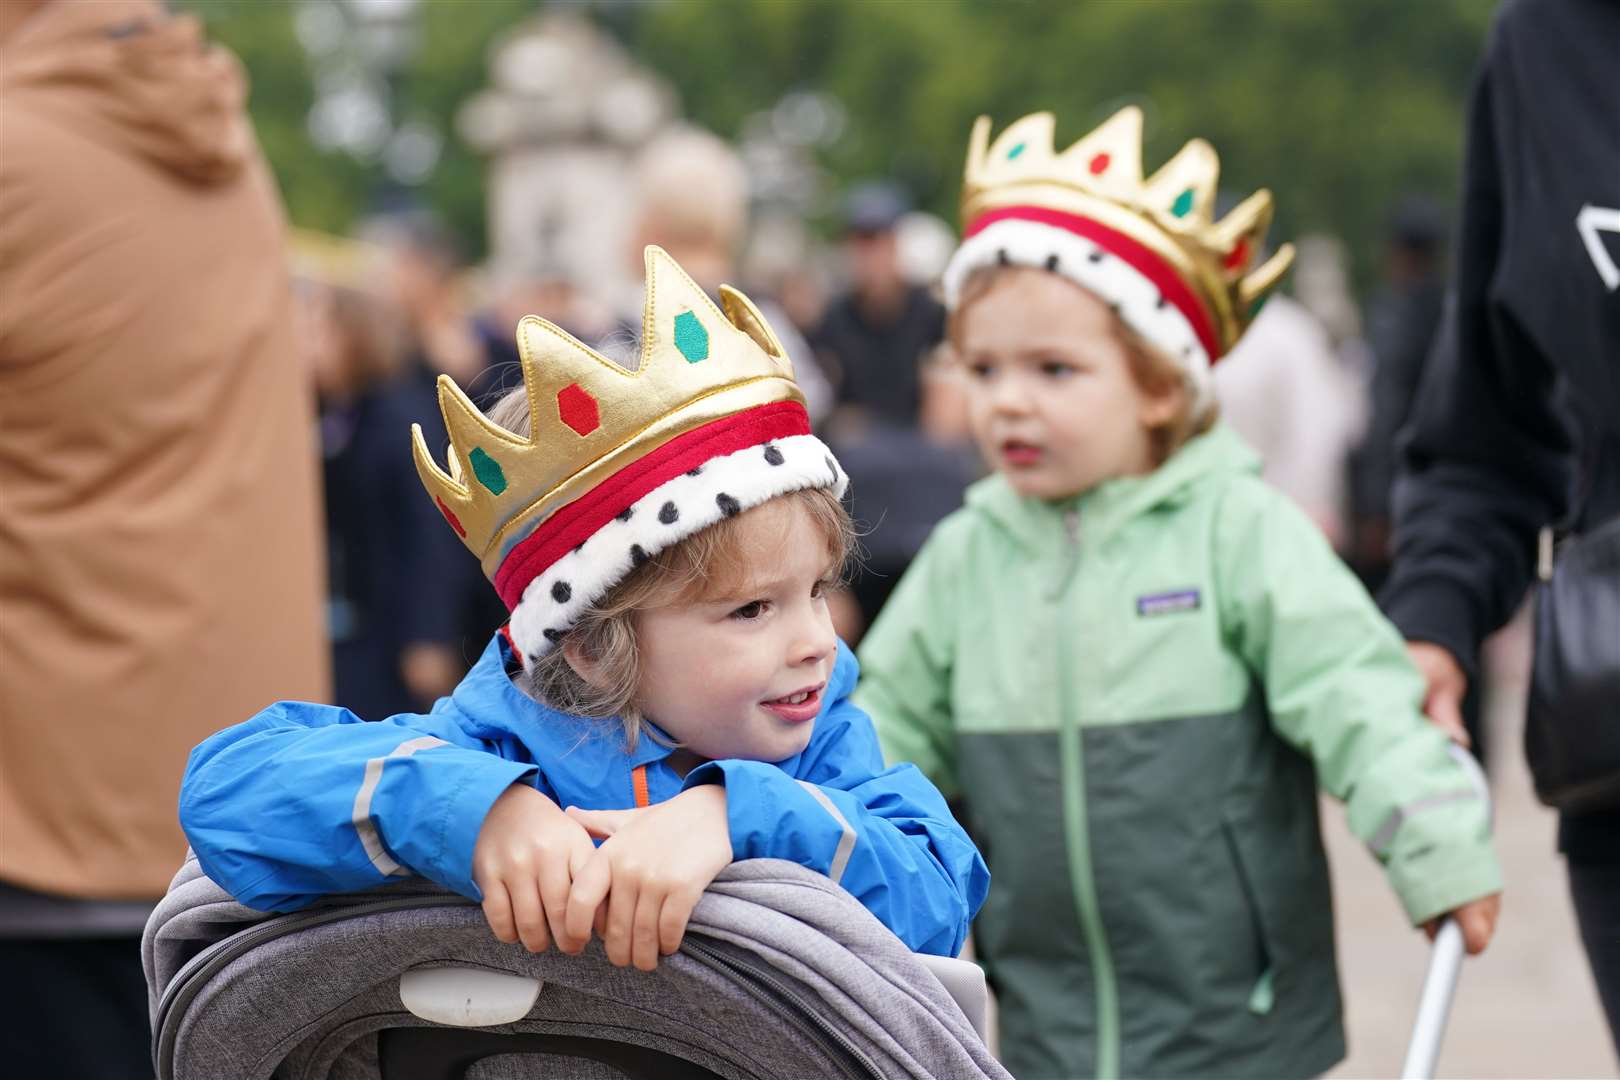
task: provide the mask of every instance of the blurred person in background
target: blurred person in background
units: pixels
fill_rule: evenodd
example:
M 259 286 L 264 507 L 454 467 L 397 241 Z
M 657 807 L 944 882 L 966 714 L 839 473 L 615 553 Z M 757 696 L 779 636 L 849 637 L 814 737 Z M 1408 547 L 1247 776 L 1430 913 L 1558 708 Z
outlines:
M 781 214 L 761 217 L 751 230 L 743 265 L 744 278 L 752 288 L 772 297 L 798 334 L 807 341 L 819 326 L 827 304 L 830 281 L 828 253 L 824 245 L 812 238 L 803 221 Z
M 638 206 L 632 248 L 639 263 L 645 245 L 657 245 L 669 253 L 716 303 L 720 284 L 739 286 L 738 265 L 748 223 L 749 198 L 748 177 L 738 153 L 716 135 L 689 126 L 658 136 L 641 151 L 634 166 Z M 831 408 L 833 392 L 820 363 L 791 320 L 769 296 L 751 293 L 753 300 L 787 352 L 813 424 L 823 421 Z M 627 347 L 608 353 L 617 360 L 636 355 L 635 348 Z M 633 337 L 641 329 L 639 308 L 627 328 Z
M 1402 200 L 1393 213 L 1385 249 L 1385 283 L 1368 306 L 1368 335 L 1373 364 L 1370 380 L 1368 424 L 1362 441 L 1354 454 L 1351 480 L 1354 533 L 1349 551 L 1351 564 L 1371 589 L 1379 588 L 1388 573 L 1390 557 L 1390 494 L 1397 462 L 1396 436 L 1406 422 L 1441 317 L 1445 291 L 1444 255 L 1447 233 L 1444 211 L 1429 198 L 1413 195 Z
M 843 246 L 850 287 L 831 302 L 812 340 L 818 353 L 836 377 L 839 426 L 847 429 L 872 421 L 905 427 L 917 424 L 923 361 L 944 338 L 944 308 L 925 286 L 912 283 L 904 274 L 899 249 L 898 225 L 911 207 L 903 193 L 893 184 L 873 181 L 853 188 L 845 200 Z
M 155 0 L 9 0 L 0 6 L 0 408 L 0 646 L 0 1011 L 5 1017 L 0 1056 L 10 1076 L 111 1079 L 151 1076 L 147 1002 L 139 948 L 143 922 L 185 855 L 175 803 L 189 748 L 223 723 L 287 694 L 321 700 L 328 694 L 311 399 L 297 354 L 280 201 L 244 111 L 245 79 L 234 57 L 204 41 L 194 18 L 171 18 Z
M 464 675 L 457 615 L 457 577 L 439 572 L 459 559 L 454 537 L 438 526 L 438 510 L 422 497 L 414 465 L 401 450 L 402 434 L 419 422 L 429 431 L 443 428 L 432 390 L 403 373 L 407 339 L 400 315 L 381 299 L 350 287 L 317 284 L 302 295 L 306 347 L 319 396 L 328 548 L 328 622 L 335 674 L 335 703 L 363 716 L 379 717 L 425 710 Z
M 548 320 L 582 341 L 598 340 L 613 329 L 612 313 L 591 302 L 565 269 L 539 253 L 525 264 L 497 269 L 492 275 L 486 302 L 473 317 L 474 330 L 482 342 L 488 369 L 483 380 L 496 401 L 521 381 L 516 331 L 521 319 L 531 314 Z
M 1533 579 L 1539 579 L 1526 749 L 1537 794 L 1560 811 L 1559 849 L 1566 857 L 1575 913 L 1612 1033 L 1620 1049 L 1620 303 L 1620 83 L 1613 44 L 1620 39 L 1620 5 L 1608 0 L 1519 0 L 1499 9 L 1473 91 L 1465 143 L 1454 289 L 1412 407 L 1393 496 L 1395 557 L 1381 600 L 1427 680 L 1426 712 L 1439 727 L 1466 743 L 1458 705 L 1478 674 L 1480 641 L 1514 614 Z
M 967 486 L 985 472 L 968 425 L 967 386 L 958 365 L 949 360 L 949 346 L 943 346 L 927 355 L 919 375 L 919 423 L 906 425 L 875 419 L 831 442 L 852 482 L 846 498 L 861 535 L 862 558 L 850 568 L 849 588 L 834 604 L 835 625 L 841 638 L 853 646 L 876 617 L 935 526 L 961 506 Z
M 481 408 L 493 405 L 515 374 L 517 317 L 502 328 L 516 301 L 536 299 L 531 281 L 507 278 L 491 309 L 480 314 L 470 307 L 463 288 L 463 247 L 453 233 L 429 210 L 390 211 L 370 218 L 358 231 L 359 239 L 375 246 L 385 260 L 378 276 L 384 301 L 402 316 L 407 335 L 401 376 L 417 384 L 417 399 L 410 405 L 432 447 L 441 451 L 448 442 L 435 400 L 435 384 L 440 375 L 450 375 Z M 506 620 L 505 608 L 491 594 L 481 572 L 461 559 L 450 559 L 439 576 L 436 602 L 449 605 L 454 653 L 461 675 L 472 666 L 494 629 Z
M 1214 370 L 1214 385 L 1224 419 L 1262 456 L 1264 481 L 1290 497 L 1320 528 L 1335 548 L 1342 548 L 1347 537 L 1344 474 L 1350 447 L 1359 430 L 1362 413 L 1359 386 L 1340 365 L 1325 327 L 1302 304 L 1285 294 L 1271 296 L 1246 334 Z
M 484 401 L 496 388 L 486 385 L 491 356 L 461 293 L 462 247 L 455 237 L 432 213 L 423 209 L 385 213 L 367 221 L 359 231 L 360 238 L 381 248 L 388 256 L 384 275 L 386 297 L 403 315 L 409 330 L 412 372 L 431 384 L 441 374 L 447 374 L 464 386 L 475 401 Z

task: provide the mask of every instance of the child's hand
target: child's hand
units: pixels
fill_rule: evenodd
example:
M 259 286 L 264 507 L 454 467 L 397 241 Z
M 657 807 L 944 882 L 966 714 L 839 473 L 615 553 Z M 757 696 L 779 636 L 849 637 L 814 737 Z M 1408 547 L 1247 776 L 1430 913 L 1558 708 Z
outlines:
M 521 940 L 530 952 L 542 952 L 554 941 L 563 952 L 577 955 L 589 940 L 589 928 L 578 934 L 568 934 L 565 920 L 572 881 L 595 854 L 595 845 L 583 827 L 563 813 L 550 798 L 522 783 L 512 785 L 495 801 L 479 832 L 473 856 L 473 878 L 483 894 L 483 910 L 496 939 L 509 943 Z
M 1484 951 L 1493 935 L 1501 904 L 1501 893 L 1495 893 L 1462 905 L 1448 914 L 1456 918 L 1463 933 L 1467 955 L 1478 955 Z M 1424 930 L 1432 941 L 1442 920 L 1438 918 L 1425 923 Z
M 704 784 L 649 808 L 620 811 L 587 811 L 571 806 L 566 813 L 593 835 L 607 838 L 588 865 L 576 876 L 567 909 L 567 926 L 572 934 L 588 933 L 605 898 L 607 916 L 598 926 L 609 958 L 617 967 L 632 963 L 646 972 L 655 969 L 659 954 L 670 955 L 678 950 L 695 903 L 713 878 L 733 860 L 724 787 Z

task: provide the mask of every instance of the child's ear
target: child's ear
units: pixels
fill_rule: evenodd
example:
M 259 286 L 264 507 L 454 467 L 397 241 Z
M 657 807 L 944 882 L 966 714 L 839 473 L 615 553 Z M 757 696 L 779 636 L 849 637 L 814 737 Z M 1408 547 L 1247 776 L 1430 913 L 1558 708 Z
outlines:
M 597 690 L 605 689 L 607 681 L 604 677 L 600 663 L 590 655 L 583 642 L 573 635 L 569 635 L 560 645 L 565 660 L 573 671 L 586 683 Z
M 1138 419 L 1144 427 L 1152 429 L 1162 428 L 1170 425 L 1187 405 L 1187 389 L 1183 383 L 1178 381 L 1155 393 L 1142 393 Z

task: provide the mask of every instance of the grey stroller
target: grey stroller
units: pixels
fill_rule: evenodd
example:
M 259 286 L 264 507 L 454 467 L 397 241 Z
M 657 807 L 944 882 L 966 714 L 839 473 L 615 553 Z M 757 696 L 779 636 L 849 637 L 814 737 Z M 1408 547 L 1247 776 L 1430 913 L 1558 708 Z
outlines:
M 152 1007 L 155 1069 L 159 1080 L 512 1080 L 537 1077 L 577 1080 L 880 1078 L 1006 1078 L 982 1041 L 986 993 L 982 975 L 972 963 L 913 954 L 852 897 L 815 873 L 783 861 L 759 860 L 735 864 L 720 875 L 695 909 L 683 947 L 654 973 L 614 968 L 595 940 L 583 955 L 535 954 L 495 940 L 473 902 L 420 880 L 330 899 L 291 915 L 268 915 L 236 904 L 189 859 L 150 919 L 142 945 Z

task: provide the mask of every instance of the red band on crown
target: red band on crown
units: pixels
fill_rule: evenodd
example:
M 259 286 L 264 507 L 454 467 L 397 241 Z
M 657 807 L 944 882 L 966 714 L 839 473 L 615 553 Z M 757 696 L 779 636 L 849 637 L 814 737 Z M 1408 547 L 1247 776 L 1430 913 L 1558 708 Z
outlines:
M 1037 206 L 1013 206 L 986 212 L 974 220 L 965 230 L 964 239 L 970 238 L 998 221 L 1010 219 L 1030 221 L 1062 229 L 1090 240 L 1130 265 L 1156 286 L 1164 297 L 1184 314 L 1203 345 L 1212 365 L 1222 354 L 1212 320 L 1205 307 L 1191 288 L 1159 255 L 1129 236 L 1089 218 Z
M 559 559 L 584 542 L 625 509 L 661 485 L 713 459 L 777 439 L 812 433 L 809 418 L 803 406 L 791 401 L 763 405 L 716 420 L 679 436 L 620 470 L 577 499 L 559 509 L 504 557 L 493 582 L 509 611 L 515 609 L 528 585 Z

